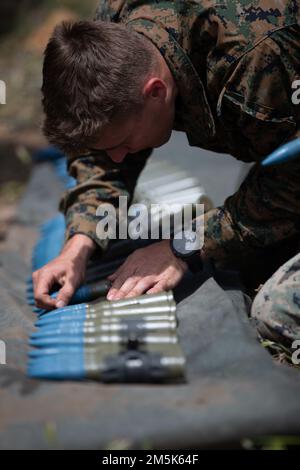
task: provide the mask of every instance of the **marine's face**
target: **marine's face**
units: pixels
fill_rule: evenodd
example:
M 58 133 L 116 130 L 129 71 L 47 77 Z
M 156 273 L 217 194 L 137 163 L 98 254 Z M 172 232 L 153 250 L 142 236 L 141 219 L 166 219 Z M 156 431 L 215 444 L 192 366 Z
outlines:
M 94 149 L 100 150 L 104 150 L 114 162 L 121 163 L 128 153 L 135 153 L 143 149 L 160 147 L 169 140 L 172 132 L 174 117 L 174 106 L 154 100 L 146 102 L 142 110 L 137 115 L 131 116 L 127 119 L 108 126 L 103 130 L 97 141 L 93 146 Z

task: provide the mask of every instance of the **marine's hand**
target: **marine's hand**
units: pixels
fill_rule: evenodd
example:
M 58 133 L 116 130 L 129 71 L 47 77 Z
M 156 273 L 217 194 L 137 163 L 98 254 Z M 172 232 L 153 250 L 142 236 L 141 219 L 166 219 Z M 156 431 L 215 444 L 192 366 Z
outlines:
M 88 259 L 97 245 L 88 237 L 81 234 L 76 234 L 65 245 L 60 255 L 48 264 L 33 273 L 33 278 L 34 296 L 37 307 L 47 309 L 59 308 L 68 304 L 75 290 L 82 282 L 84 278 Z M 50 290 L 56 284 L 62 286 L 55 300 L 49 294 Z
M 169 240 L 165 240 L 154 244 L 145 248 L 139 249 L 129 256 L 123 264 L 119 267 L 117 271 L 107 278 L 113 282 L 111 289 L 108 291 L 107 300 L 115 300 L 127 297 L 131 297 L 140 295 L 144 293 L 155 293 L 174 288 L 179 282 L 188 268 L 186 263 L 180 259 L 175 257 L 170 248 Z

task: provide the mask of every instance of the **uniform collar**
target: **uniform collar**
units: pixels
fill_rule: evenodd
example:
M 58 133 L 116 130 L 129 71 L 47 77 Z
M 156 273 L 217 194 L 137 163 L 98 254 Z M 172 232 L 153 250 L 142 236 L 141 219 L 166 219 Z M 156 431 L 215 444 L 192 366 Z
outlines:
M 193 145 L 209 142 L 215 135 L 216 131 L 213 116 L 206 95 L 203 84 L 199 76 L 187 54 L 171 33 L 159 22 L 145 16 L 127 21 L 126 25 L 150 39 L 164 57 L 175 79 L 179 92 L 179 99 L 175 104 L 179 103 L 179 108 L 177 112 L 182 123 L 183 129 L 186 133 L 190 144 Z

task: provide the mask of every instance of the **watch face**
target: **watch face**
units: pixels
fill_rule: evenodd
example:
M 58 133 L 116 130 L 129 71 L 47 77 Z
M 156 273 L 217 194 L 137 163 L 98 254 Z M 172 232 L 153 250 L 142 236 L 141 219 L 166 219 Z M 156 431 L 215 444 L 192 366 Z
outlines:
M 196 233 L 197 232 L 189 231 L 184 231 L 186 232 L 181 232 L 181 234 L 182 238 L 174 238 L 172 242 L 173 243 L 173 247 L 181 256 L 186 257 L 192 256 L 195 252 L 199 250 L 198 237 Z

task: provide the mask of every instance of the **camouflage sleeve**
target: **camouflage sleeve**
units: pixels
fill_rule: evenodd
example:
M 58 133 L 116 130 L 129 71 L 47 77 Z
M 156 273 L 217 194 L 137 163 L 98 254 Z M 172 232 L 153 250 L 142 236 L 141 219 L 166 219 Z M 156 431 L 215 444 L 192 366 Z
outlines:
M 300 136 L 300 105 L 293 104 L 292 99 L 293 90 L 292 83 L 300 77 L 300 56 L 299 52 L 300 28 L 292 26 L 279 31 L 263 41 L 244 57 L 229 79 L 218 103 L 218 110 L 225 129 L 228 133 L 228 142 L 233 135 L 232 155 L 243 160 L 256 161 L 239 190 L 225 201 L 224 206 L 211 211 L 206 215 L 205 236 L 205 254 L 224 261 L 235 260 L 258 253 L 260 249 L 300 233 L 300 160 L 272 167 L 263 167 L 258 163 L 273 150 L 285 142 Z
M 134 154 L 128 154 L 121 164 L 117 164 L 112 161 L 105 152 L 101 152 L 82 156 L 69 161 L 69 173 L 77 180 L 77 185 L 73 188 L 65 192 L 60 203 L 60 210 L 65 214 L 66 222 L 66 240 L 79 233 L 85 234 L 95 241 L 101 249 L 106 249 L 107 242 L 98 238 L 96 234 L 96 226 L 100 219 L 96 215 L 96 210 L 101 203 L 106 202 L 113 204 L 118 209 L 118 200 L 119 196 L 128 196 L 128 207 L 131 202 L 137 179 L 153 149 L 147 149 Z

